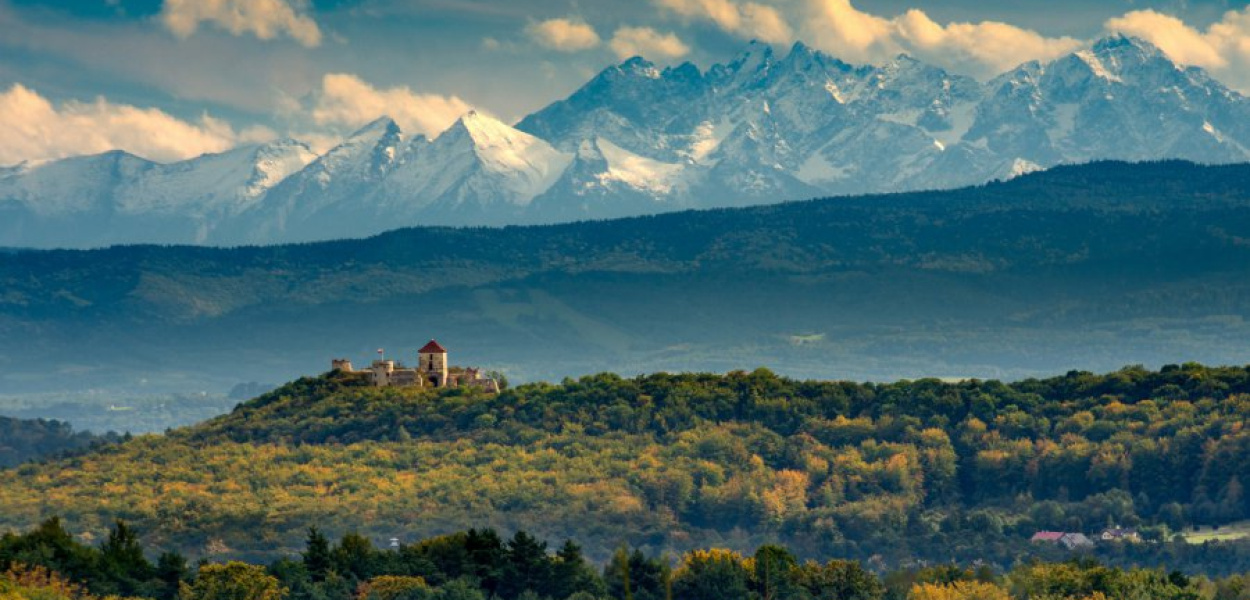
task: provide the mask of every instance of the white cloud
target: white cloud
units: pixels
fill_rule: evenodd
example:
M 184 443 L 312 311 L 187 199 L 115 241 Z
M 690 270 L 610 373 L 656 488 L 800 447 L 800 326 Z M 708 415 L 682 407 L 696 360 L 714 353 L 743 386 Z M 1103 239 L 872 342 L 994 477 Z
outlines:
M 889 18 L 858 10 L 850 0 L 793 0 L 785 5 L 792 8 L 791 21 L 802 24 L 797 31 L 791 28 L 783 14 L 771 6 L 734 0 L 652 0 L 658 5 L 685 17 L 703 19 L 736 36 L 752 38 L 771 43 L 787 43 L 800 39 L 843 60 L 860 63 L 881 63 L 901 53 L 908 53 L 937 65 L 961 72 L 984 77 L 995 75 L 1029 60 L 1049 60 L 1077 49 L 1083 42 L 1069 37 L 1049 38 L 1036 32 L 1000 22 L 956 23 L 940 24 L 919 9 L 912 9 L 899 16 Z
M 187 38 L 194 34 L 202 23 L 213 23 L 237 36 L 251 34 L 262 40 L 270 40 L 285 34 L 306 47 L 316 47 L 322 42 L 322 33 L 316 22 L 306 14 L 307 0 L 164 0 L 159 17 L 166 28 L 180 38 Z
M 730 0 L 652 0 L 657 4 L 687 18 L 695 18 L 711 21 L 723 30 L 740 37 L 758 40 L 769 43 L 782 43 L 791 41 L 793 33 L 789 25 L 777 9 L 766 5 L 750 2 L 741 3 Z
M 353 74 L 333 73 L 324 76 L 320 90 L 315 95 L 310 117 L 318 126 L 336 126 L 359 127 L 385 115 L 392 117 L 405 132 L 418 133 L 434 136 L 443 131 L 462 115 L 472 110 L 471 106 L 458 97 L 416 93 L 406 86 L 383 89 L 377 89 Z
M 999 22 L 961 23 L 938 24 L 922 11 L 913 9 L 893 21 L 905 46 L 920 57 L 938 61 L 946 66 L 980 75 L 996 75 L 1030 60 L 1048 61 L 1073 52 L 1083 45 L 1082 41 L 1070 37 L 1048 38 L 1034 31 Z
M 1208 67 L 1222 67 L 1227 64 L 1213 40 L 1192 28 L 1176 17 L 1159 13 L 1152 10 L 1143 10 L 1128 13 L 1121 17 L 1110 19 L 1106 24 L 1107 30 L 1137 36 L 1150 41 L 1161 48 L 1177 61 L 1187 64 Z
M 675 35 L 671 33 L 663 34 L 651 28 L 645 27 L 622 27 L 617 29 L 608 45 L 621 59 L 640 56 L 655 60 L 665 60 L 679 58 L 689 53 L 690 48 Z
M 946 68 L 983 77 L 995 75 L 1029 60 L 1050 60 L 1077 49 L 1084 43 L 1071 37 L 1049 38 L 1036 32 L 1005 23 L 990 21 L 975 23 L 938 23 L 921 10 L 912 9 L 900 16 L 888 18 L 860 11 L 848 0 L 808 0 L 801 36 L 813 45 L 845 60 L 856 62 L 879 62 L 904 52 Z
M 595 29 L 583 21 L 566 18 L 557 18 L 531 24 L 526 30 L 527 34 L 536 42 L 548 48 L 564 52 L 573 52 L 591 49 L 598 46 L 601 42 L 600 38 Z
M 172 161 L 230 149 L 240 142 L 260 141 L 274 136 L 270 130 L 259 128 L 239 133 L 226 123 L 205 114 L 197 123 L 181 120 L 157 109 L 111 103 L 102 97 L 90 103 L 66 102 L 58 106 L 36 92 L 19 83 L 0 94 L 0 164 L 13 164 L 26 160 L 54 159 L 121 149 L 156 161 Z
M 1212 24 L 1205 32 L 1194 28 L 1175 17 L 1150 10 L 1134 11 L 1106 22 L 1106 30 L 1137 36 L 1152 42 L 1179 63 L 1206 68 L 1229 85 L 1244 90 L 1250 89 L 1250 6 L 1240 11 L 1228 11 L 1219 22 Z

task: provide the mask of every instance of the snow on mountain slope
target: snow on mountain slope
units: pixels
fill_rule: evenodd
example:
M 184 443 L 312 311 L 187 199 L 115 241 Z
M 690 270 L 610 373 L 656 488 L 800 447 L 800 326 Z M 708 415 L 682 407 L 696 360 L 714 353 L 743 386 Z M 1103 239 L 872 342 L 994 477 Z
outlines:
M 388 117 L 380 117 L 357 131 L 303 169 L 283 179 L 249 210 L 234 216 L 217 230 L 210 242 L 227 244 L 258 243 L 273 241 L 302 241 L 361 235 L 384 230 L 385 226 L 373 226 L 373 211 L 361 211 L 363 199 L 371 196 L 377 187 L 399 164 L 408 159 L 425 140 L 420 137 L 407 142 L 397 124 Z
M 572 153 L 559 151 L 545 141 L 523 132 L 484 114 L 471 111 L 430 143 L 414 153 L 413 158 L 380 186 L 375 199 L 389 214 L 410 224 L 503 224 L 522 220 L 527 208 L 535 198 L 552 187 L 573 161 Z
M 225 153 L 208 155 L 170 164 L 153 166 L 141 177 L 123 182 L 117 193 L 117 207 L 120 211 L 134 214 L 151 213 L 181 214 L 202 217 L 212 214 L 233 215 L 251 207 L 273 187 L 290 175 L 301 170 L 318 157 L 305 145 L 293 140 L 283 140 L 262 145 L 241 147 Z
M 573 221 L 611 218 L 668 211 L 688 207 L 690 179 L 698 175 L 700 167 L 686 163 L 668 163 L 637 155 L 605 139 L 591 139 L 581 143 L 572 161 L 559 180 L 533 202 L 529 215 L 540 215 L 543 222 Z
M 606 164 L 606 171 L 597 178 L 602 183 L 617 182 L 641 191 L 649 192 L 659 197 L 672 193 L 675 186 L 680 185 L 683 165 L 663 162 L 647 158 L 630 152 L 604 139 L 598 139 L 591 142 L 599 151 Z
M 273 185 L 303 168 L 316 157 L 303 143 L 284 140 L 262 145 L 241 147 L 222 154 L 212 154 L 169 164 L 159 164 L 120 152 L 15 167 L 0 174 L 0 210 L 10 215 L 8 226 L 0 230 L 0 238 L 15 245 L 64 246 L 102 245 L 134 242 L 207 243 L 212 229 L 228 217 L 242 213 L 260 201 Z
M 853 66 L 798 43 L 782 56 L 769 45 L 752 43 L 732 61 L 703 70 L 689 63 L 664 69 L 638 57 L 606 69 L 579 90 L 510 126 L 483 114 L 469 113 L 433 140 L 406 136 L 391 119 L 379 118 L 315 161 L 305 146 L 290 140 L 162 166 L 121 152 L 0 169 L 0 246 L 96 245 L 115 242 L 266 243 L 360 236 L 411 225 L 489 225 L 555 222 L 780 201 L 825 195 L 950 188 L 1012 177 L 1061 164 L 1104 159 L 1138 160 L 1185 159 L 1206 163 L 1250 162 L 1250 101 L 1198 69 L 1179 66 L 1153 45 L 1133 37 L 1115 36 L 1048 63 L 1028 62 L 983 84 L 903 56 L 878 66 Z
M 0 178 L 0 205 L 26 209 L 32 214 L 43 217 L 52 217 L 75 213 L 111 210 L 117 188 L 126 182 L 142 176 L 158 165 L 118 150 L 98 155 L 68 158 L 63 160 L 38 163 L 26 163 L 7 170 L 7 174 Z
M 444 188 L 440 198 L 453 194 L 448 200 L 454 205 L 473 200 L 485 205 L 504 203 L 523 206 L 551 186 L 572 161 L 572 155 L 557 150 L 545 141 L 515 129 L 497 120 L 475 112 L 471 112 L 458 121 L 432 144 L 424 156 L 433 165 L 460 164 L 462 171 L 445 171 L 444 176 L 456 177 L 460 186 L 470 187 L 475 183 L 482 186 L 486 192 L 500 191 L 499 196 L 483 195 L 479 198 L 472 198 L 471 192 Z M 468 156 L 468 164 L 457 159 Z M 439 156 L 439 152 L 447 152 L 447 157 Z

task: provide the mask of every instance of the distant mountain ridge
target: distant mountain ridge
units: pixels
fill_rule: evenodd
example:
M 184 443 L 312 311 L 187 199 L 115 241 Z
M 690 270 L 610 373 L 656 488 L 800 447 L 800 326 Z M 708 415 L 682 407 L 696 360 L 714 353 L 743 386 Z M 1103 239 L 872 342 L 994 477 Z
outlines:
M 361 240 L 240 248 L 125 246 L 89 251 L 25 251 L 0 255 L 0 390 L 11 393 L 104 389 L 142 390 L 144 394 L 227 390 L 239 382 L 287 379 L 327 368 L 330 357 L 369 358 L 379 347 L 410 361 L 416 348 L 437 336 L 459 360 L 506 373 L 510 381 L 554 380 L 591 372 L 726 371 L 767 364 L 788 375 L 880 381 L 921 376 L 1006 377 L 1192 360 L 1214 364 L 1246 364 L 1250 312 L 1250 165 L 1204 166 L 1167 161 L 1147 164 L 1101 163 L 1061 167 L 1004 182 L 950 191 L 830 199 L 547 226 L 403 229 Z
M 471 112 L 435 139 L 408 135 L 383 116 L 319 158 L 298 142 L 283 141 L 162 166 L 119 152 L 0 170 L 0 247 L 88 247 L 119 243 L 265 244 L 367 236 L 401 226 L 537 224 L 649 214 L 684 209 L 752 205 L 819 196 L 953 188 L 1013 177 L 1057 165 L 1108 159 L 1129 161 L 1183 159 L 1206 164 L 1250 162 L 1250 100 L 1195 68 L 1180 68 L 1151 43 L 1118 35 L 1046 64 L 1031 61 L 984 84 L 902 56 L 884 65 L 855 67 L 798 43 L 784 57 L 755 42 L 738 59 L 703 71 L 689 63 L 663 70 L 638 57 L 605 70 L 575 93 L 511 125 Z

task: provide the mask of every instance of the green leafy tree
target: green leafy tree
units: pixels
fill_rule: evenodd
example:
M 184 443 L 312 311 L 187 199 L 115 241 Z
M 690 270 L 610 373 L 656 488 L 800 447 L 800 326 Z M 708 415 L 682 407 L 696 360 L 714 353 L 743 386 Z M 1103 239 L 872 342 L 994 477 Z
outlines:
M 813 600 L 880 600 L 885 595 L 884 587 L 876 575 L 864 569 L 858 562 L 839 560 L 835 560 L 822 564 L 809 562 L 799 567 L 796 576 L 798 584 L 808 592 Z
M 685 555 L 681 564 L 673 573 L 672 590 L 674 597 L 684 600 L 722 600 L 728 598 L 749 598 L 748 579 L 750 575 L 740 554 L 725 550 L 714 549 L 694 551 Z
M 193 584 L 183 584 L 179 596 L 179 600 L 282 600 L 287 595 L 287 590 L 281 586 L 277 579 L 267 573 L 263 567 L 233 561 L 223 564 L 211 564 L 201 567 Z
M 786 548 L 774 545 L 766 545 L 758 548 L 754 556 L 752 579 L 753 588 L 762 600 L 773 600 L 793 598 L 799 588 L 795 579 L 795 571 L 797 567 L 797 558 Z
M 434 600 L 486 600 L 487 596 L 483 592 L 471 579 L 462 578 L 451 581 L 440 587 L 434 595 Z
M 331 551 L 332 563 L 337 572 L 355 582 L 360 582 L 369 579 L 373 574 L 375 559 L 375 550 L 369 539 L 357 533 L 353 532 L 344 535 L 335 548 Z
M 603 577 L 609 598 L 625 600 L 670 600 L 669 585 L 670 575 L 669 570 L 664 561 L 658 558 L 647 558 L 638 548 L 631 552 L 624 545 L 615 551 L 610 562 L 605 566 Z

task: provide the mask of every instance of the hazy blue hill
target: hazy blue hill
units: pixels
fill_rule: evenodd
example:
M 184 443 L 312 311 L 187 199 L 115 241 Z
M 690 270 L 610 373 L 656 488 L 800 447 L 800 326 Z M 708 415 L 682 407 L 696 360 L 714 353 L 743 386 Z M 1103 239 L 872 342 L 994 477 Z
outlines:
M 111 433 L 101 436 L 83 431 L 76 432 L 67 422 L 39 419 L 28 420 L 0 417 L 0 469 L 15 466 L 28 461 L 36 460 L 90 447 L 94 445 L 116 441 L 121 437 Z
M 323 370 L 332 355 L 365 360 L 380 346 L 405 359 L 432 336 L 452 349 L 452 361 L 503 369 L 517 381 L 601 371 L 728 370 L 766 364 L 791 375 L 876 380 L 927 375 L 1001 377 L 1192 360 L 1245 363 L 1250 298 L 1250 166 L 1207 167 L 1171 162 L 1146 164 L 1096 163 L 958 191 L 827 199 L 747 209 L 728 209 L 543 227 L 403 229 L 364 240 L 235 249 L 141 246 L 85 251 L 24 252 L 0 257 L 0 386 L 13 391 L 68 387 L 144 385 L 179 390 L 224 390 L 241 381 L 282 379 Z

